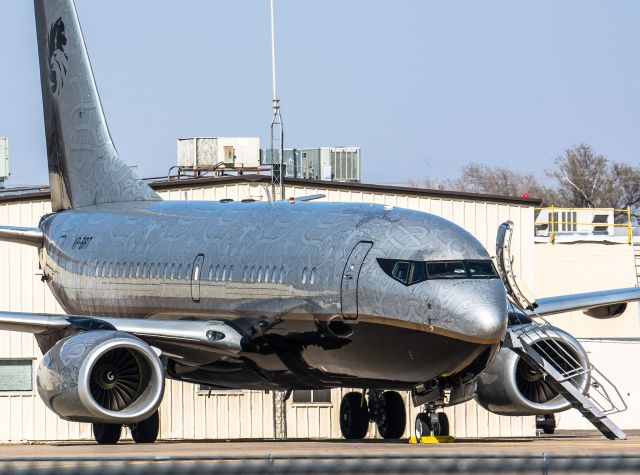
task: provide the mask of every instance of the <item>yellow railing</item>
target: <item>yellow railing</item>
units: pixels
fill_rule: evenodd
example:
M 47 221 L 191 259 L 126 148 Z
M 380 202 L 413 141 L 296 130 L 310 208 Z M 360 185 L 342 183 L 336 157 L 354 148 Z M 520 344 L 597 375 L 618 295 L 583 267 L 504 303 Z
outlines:
M 533 226 L 544 225 L 549 225 L 549 235 L 551 243 L 555 243 L 556 227 L 562 225 L 578 226 L 607 227 L 626 227 L 627 243 L 632 245 L 632 233 L 631 208 L 622 209 L 606 208 L 570 208 L 550 206 L 551 207 L 535 208 L 535 211 L 540 211 L 549 210 L 549 221 L 535 221 Z M 555 220 L 556 213 L 570 211 L 605 211 L 613 214 L 614 222 L 611 223 L 607 222 L 602 223 L 592 222 L 569 221 Z M 615 223 L 616 212 L 619 215 L 624 214 L 627 222 L 619 223 Z

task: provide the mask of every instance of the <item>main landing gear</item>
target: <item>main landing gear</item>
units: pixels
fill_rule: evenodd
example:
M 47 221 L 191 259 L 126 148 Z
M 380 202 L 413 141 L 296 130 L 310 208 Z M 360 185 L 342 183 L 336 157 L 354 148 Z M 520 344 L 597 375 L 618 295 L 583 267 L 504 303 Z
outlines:
M 159 414 L 156 410 L 149 418 L 140 422 L 128 425 L 135 443 L 152 443 L 156 441 L 159 433 Z M 113 424 L 93 423 L 93 432 L 96 442 L 101 445 L 112 445 L 118 443 L 121 436 L 123 424 Z
M 428 404 L 423 408 L 423 412 L 419 413 L 416 417 L 415 424 L 415 435 L 418 440 L 424 436 L 446 436 L 450 435 L 449 423 L 448 416 L 443 412 L 436 412 L 436 408 L 432 404 Z
M 346 439 L 363 439 L 367 434 L 370 421 L 375 422 L 382 437 L 386 439 L 397 439 L 403 436 L 406 426 L 406 412 L 403 398 L 397 391 L 391 391 L 368 390 L 366 398 L 364 393 L 356 392 L 351 392 L 344 395 L 340 408 L 340 426 L 342 434 Z

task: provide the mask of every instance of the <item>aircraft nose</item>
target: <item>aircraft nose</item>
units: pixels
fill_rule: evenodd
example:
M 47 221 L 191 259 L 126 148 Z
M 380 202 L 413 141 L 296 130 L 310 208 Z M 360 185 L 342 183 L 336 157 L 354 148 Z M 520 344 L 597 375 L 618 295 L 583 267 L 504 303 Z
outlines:
M 506 306 L 498 305 L 492 306 L 485 306 L 477 309 L 473 316 L 475 323 L 475 337 L 480 341 L 487 343 L 497 343 L 503 338 L 507 327 L 507 315 Z
M 488 344 L 493 344 L 501 341 L 506 331 L 507 323 L 507 303 L 506 292 L 500 279 L 488 279 L 481 281 L 475 281 L 472 285 L 456 288 L 456 295 L 457 304 L 451 312 L 459 326 L 459 330 L 470 339 L 479 343 Z

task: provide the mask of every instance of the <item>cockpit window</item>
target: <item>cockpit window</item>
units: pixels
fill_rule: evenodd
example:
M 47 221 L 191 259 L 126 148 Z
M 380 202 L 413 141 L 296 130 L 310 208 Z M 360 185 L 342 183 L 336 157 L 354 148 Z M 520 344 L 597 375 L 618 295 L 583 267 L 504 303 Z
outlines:
M 477 278 L 485 278 L 496 277 L 497 275 L 496 271 L 491 261 L 466 261 L 467 267 L 471 276 Z
M 412 261 L 378 258 L 377 260 L 382 270 L 389 276 L 405 285 L 412 285 L 426 280 L 437 279 L 468 279 L 497 278 L 499 277 L 491 260 L 443 261 Z
M 463 261 L 452 261 L 448 262 L 427 262 L 426 265 L 429 278 L 441 279 L 444 278 L 466 278 L 467 274 L 464 263 Z
M 397 280 L 406 284 L 408 281 L 409 277 L 410 263 L 407 261 L 397 261 L 394 267 L 392 272 L 392 276 Z
M 427 278 L 426 271 L 425 262 L 413 261 L 412 266 L 411 277 L 409 283 L 414 284 L 422 281 Z

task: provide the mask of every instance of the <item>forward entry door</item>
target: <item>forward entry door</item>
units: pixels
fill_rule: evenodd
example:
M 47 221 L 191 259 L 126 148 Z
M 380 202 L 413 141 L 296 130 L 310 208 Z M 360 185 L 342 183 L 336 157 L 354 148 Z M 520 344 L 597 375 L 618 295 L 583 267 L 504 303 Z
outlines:
M 358 282 L 362 265 L 364 260 L 372 246 L 371 242 L 362 241 L 358 243 L 353 249 L 350 254 L 344 269 L 342 278 L 341 291 L 342 314 L 345 319 L 354 319 L 358 318 Z
M 200 282 L 202 273 L 204 258 L 204 254 L 199 254 L 194 261 L 191 279 L 191 290 L 192 298 L 194 302 L 199 302 L 200 298 Z

